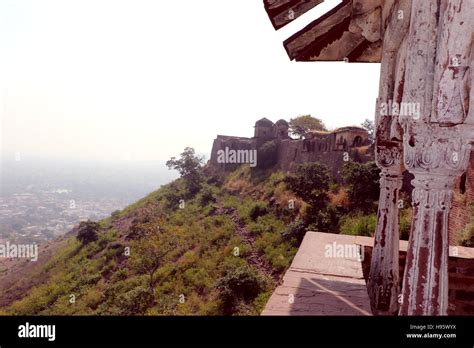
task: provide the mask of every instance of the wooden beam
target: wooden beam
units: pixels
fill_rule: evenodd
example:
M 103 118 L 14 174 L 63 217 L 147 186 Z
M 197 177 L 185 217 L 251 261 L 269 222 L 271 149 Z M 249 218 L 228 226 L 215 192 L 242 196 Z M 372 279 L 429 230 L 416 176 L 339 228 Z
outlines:
M 351 19 L 352 5 L 350 1 L 345 1 L 340 4 L 298 32 L 293 35 L 284 42 L 284 46 L 290 58 L 300 61 L 307 60 L 308 57 L 318 55 L 320 51 L 330 43 L 335 41 L 341 37 L 346 30 L 347 32 Z
M 381 41 L 376 39 L 372 42 L 368 41 L 363 29 L 356 31 L 351 31 L 351 26 L 354 20 L 353 9 L 353 4 L 351 0 L 344 0 L 343 2 L 286 40 L 284 45 L 290 59 L 298 61 L 336 61 L 357 62 L 380 62 L 381 56 Z M 371 12 L 362 14 L 361 17 L 371 16 L 376 10 Z
M 269 16 L 272 23 L 275 29 L 277 30 L 284 26 L 288 24 L 310 10 L 325 1 L 323 0 L 264 0 L 264 6 L 266 11 Z

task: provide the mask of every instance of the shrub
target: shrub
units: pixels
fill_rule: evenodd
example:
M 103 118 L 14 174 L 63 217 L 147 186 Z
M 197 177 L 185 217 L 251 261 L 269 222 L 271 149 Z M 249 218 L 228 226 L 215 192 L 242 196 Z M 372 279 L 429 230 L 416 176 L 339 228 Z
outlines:
M 127 240 L 139 240 L 144 238 L 151 234 L 159 233 L 160 231 L 159 225 L 156 223 L 152 223 L 150 218 L 147 215 L 142 217 L 138 217 L 133 219 L 129 228 L 129 232 L 126 237 Z
M 89 221 L 84 221 L 79 224 L 77 238 L 82 244 L 82 245 L 86 245 L 97 240 L 98 238 L 98 232 L 100 229 L 100 225 L 96 222 L 95 222 L 88 220 Z
M 266 248 L 265 252 L 266 256 L 269 260 L 272 266 L 279 271 L 283 271 L 285 269 L 289 266 L 294 255 L 293 248 L 287 243 L 282 243 L 275 246 L 271 246 Z
M 268 213 L 268 210 L 266 206 L 262 203 L 256 203 L 250 208 L 249 213 L 249 217 L 252 221 L 256 221 L 258 217 L 262 216 Z
M 282 236 L 278 233 L 274 233 L 266 232 L 260 237 L 256 241 L 255 245 L 257 249 L 265 254 L 266 259 L 270 262 L 273 267 L 279 271 L 284 270 L 290 263 L 296 252 L 296 248 L 294 248 L 289 242 L 284 242 Z
M 122 315 L 126 311 L 127 303 L 130 304 L 127 300 L 131 297 L 130 293 L 126 299 L 124 295 L 135 289 L 141 288 L 146 290 L 150 295 L 150 290 L 147 284 L 146 276 L 134 276 L 132 277 L 128 277 L 122 280 L 114 279 L 114 282 L 109 282 L 104 290 L 104 302 L 101 303 L 98 309 L 98 314 L 117 315 Z
M 194 290 L 201 291 L 212 286 L 212 281 L 208 273 L 205 269 L 199 268 L 188 268 L 184 273 L 184 282 L 187 287 L 193 287 Z
M 175 210 L 178 208 L 180 200 L 184 198 L 184 194 L 176 185 L 172 185 L 174 186 L 169 187 L 167 191 L 163 194 L 165 209 L 171 210 Z
M 128 276 L 128 272 L 126 268 L 120 268 L 114 272 L 111 277 L 111 282 L 117 282 L 125 280 Z
M 283 239 L 287 241 L 292 241 L 294 245 L 300 245 L 307 231 L 307 226 L 304 221 L 298 219 L 290 224 L 288 227 L 282 234 Z
M 411 208 L 407 209 L 404 209 L 400 211 L 399 227 L 400 233 L 400 239 L 404 240 L 408 240 L 409 238 L 411 226 L 412 216 L 412 212 Z
M 351 161 L 344 164 L 343 171 L 343 178 L 348 187 L 349 200 L 353 208 L 365 213 L 373 212 L 375 208 L 375 202 L 379 199 L 380 187 L 379 188 L 380 169 L 376 166 L 375 162 L 370 162 L 362 164 Z
M 118 304 L 121 310 L 121 315 L 131 315 L 144 314 L 148 307 L 150 306 L 151 300 L 150 290 L 142 286 L 132 289 L 124 294 L 123 294 L 118 297 Z
M 306 163 L 299 166 L 295 174 L 296 175 L 290 175 L 285 178 L 285 182 L 290 190 L 294 192 L 299 197 L 314 208 L 314 209 L 319 210 L 326 208 L 328 200 L 328 196 L 327 193 L 331 179 L 328 167 L 319 163 Z
M 219 295 L 224 305 L 224 312 L 227 314 L 232 313 L 235 309 L 236 304 L 241 301 L 248 303 L 253 300 L 263 291 L 264 291 L 267 285 L 267 280 L 251 267 L 248 265 L 236 268 L 230 271 L 223 277 L 218 280 L 216 287 L 219 292 Z
M 336 207 L 329 205 L 323 210 L 315 210 L 311 207 L 305 211 L 306 215 L 305 220 L 308 224 L 308 230 L 323 232 L 333 232 L 338 230 L 341 214 Z
M 247 227 L 249 231 L 252 235 L 256 236 L 260 235 L 266 231 L 266 226 L 260 222 L 252 222 L 248 224 Z
M 117 217 L 120 213 L 122 211 L 118 210 L 116 210 L 112 212 L 111 215 L 113 217 Z
M 214 203 L 218 200 L 214 197 L 212 190 L 208 187 L 205 187 L 201 192 L 200 197 L 200 205 L 203 207 L 209 204 L 210 203 Z
M 330 183 L 329 187 L 329 191 L 333 194 L 337 194 L 338 193 L 340 189 L 340 185 L 337 183 Z
M 458 243 L 463 246 L 468 247 L 473 247 L 474 245 L 474 203 L 469 206 L 470 217 L 471 215 L 470 220 L 461 231 Z
M 103 297 L 101 292 L 94 288 L 92 288 L 85 294 L 83 299 L 85 303 L 85 305 L 93 310 L 96 310 L 97 308 L 103 300 Z
M 343 218 L 341 223 L 340 230 L 342 234 L 350 235 L 367 236 L 373 236 L 376 228 L 376 214 L 369 215 L 361 215 L 351 216 Z

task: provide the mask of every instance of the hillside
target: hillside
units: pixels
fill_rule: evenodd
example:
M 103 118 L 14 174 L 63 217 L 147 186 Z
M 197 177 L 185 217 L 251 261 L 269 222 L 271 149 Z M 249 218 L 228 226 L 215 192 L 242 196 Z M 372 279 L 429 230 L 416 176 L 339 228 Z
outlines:
M 373 162 L 362 163 L 347 161 L 340 169 L 343 181 L 338 182 L 325 164 L 311 161 L 300 165 L 294 172 L 285 174 L 264 161 L 256 168 L 246 165 L 235 165 L 224 170 L 211 165 L 203 166 L 202 161 L 192 148 L 186 148 L 179 159 L 172 158 L 165 164 L 180 173 L 181 177 L 126 208 L 99 222 L 85 221 L 59 240 L 42 246 L 38 262 L 0 260 L 0 314 L 27 315 L 37 314 L 44 315 L 258 315 L 289 266 L 306 232 L 312 231 L 371 236 L 375 229 L 379 171 Z M 400 212 L 401 238 L 408 235 L 411 209 L 406 206 Z
M 226 176 L 208 172 L 205 176 L 205 183 L 198 193 L 191 196 L 186 192 L 184 179 L 179 179 L 161 188 L 127 208 L 100 222 L 97 239 L 83 245 L 76 237 L 77 230 L 43 249 L 39 263 L 10 264 L 0 264 L 0 310 L 1 314 L 26 315 L 181 315 L 259 314 L 297 250 L 297 241 L 283 238 L 287 225 L 295 219 L 301 207 L 298 203 L 294 209 L 287 209 L 290 194 L 282 181 L 284 174 L 251 170 L 247 167 L 242 167 Z

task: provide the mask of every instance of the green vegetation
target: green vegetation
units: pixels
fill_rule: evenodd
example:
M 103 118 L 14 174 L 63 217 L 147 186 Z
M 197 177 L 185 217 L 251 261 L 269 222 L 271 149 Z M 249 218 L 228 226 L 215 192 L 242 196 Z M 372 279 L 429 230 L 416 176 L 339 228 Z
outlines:
M 304 137 L 308 131 L 313 130 L 325 131 L 327 130 L 324 124 L 321 120 L 310 115 L 302 115 L 291 119 L 289 123 L 290 128 L 290 132 L 293 136 L 298 137 Z
M 367 119 L 360 125 L 367 130 L 368 134 L 368 139 L 371 145 L 372 144 L 373 144 L 375 140 L 375 128 L 374 121 L 370 120 L 371 119 Z
M 376 226 L 377 202 L 379 198 L 379 170 L 374 162 L 361 163 L 350 161 L 345 164 L 342 171 L 344 182 L 336 185 L 331 177 L 327 168 L 323 165 L 316 163 L 309 163 L 301 165 L 294 175 L 287 176 L 284 181 L 291 190 L 308 205 L 303 207 L 299 216 L 290 223 L 282 237 L 294 245 L 298 245 L 308 230 L 366 236 L 373 236 Z M 400 238 L 405 240 L 409 237 L 412 209 L 405 204 L 400 209 Z M 401 193 L 401 198 L 408 197 L 408 188 Z M 410 201 L 404 198 L 403 202 Z
M 100 226 L 98 223 L 90 221 L 84 221 L 79 224 L 77 238 L 83 245 L 85 245 L 95 241 L 98 239 L 98 232 L 100 228 Z
M 458 241 L 460 245 L 468 247 L 473 247 L 474 245 L 474 206 L 472 203 L 469 207 L 470 215 L 470 220 L 468 223 L 461 232 L 460 236 L 459 241 Z
M 350 215 L 343 218 L 341 222 L 340 230 L 342 234 L 350 235 L 369 236 L 373 236 L 375 231 L 376 225 L 376 214 L 364 215 L 358 214 L 360 215 Z
M 380 171 L 374 162 L 370 162 L 362 164 L 357 162 L 349 161 L 344 164 L 343 171 L 343 178 L 345 183 L 348 187 L 348 193 L 352 208 L 356 209 L 368 214 L 375 210 L 376 206 L 375 204 L 379 197 L 380 192 L 379 183 Z
M 292 222 L 284 234 L 285 238 L 292 240 L 295 245 L 299 245 L 306 231 L 310 230 L 322 232 L 334 232 L 338 230 L 339 218 L 337 209 L 330 201 L 328 193 L 332 183 L 332 179 L 328 167 L 319 163 L 306 163 L 299 166 L 295 174 L 287 176 L 284 181 L 290 190 L 294 192 L 296 196 L 302 199 L 306 204 L 302 209 L 301 216 Z
M 310 205 L 313 209 L 317 210 L 322 208 L 327 205 L 328 199 L 327 191 L 329 190 L 330 176 L 328 167 L 319 163 L 306 163 L 299 166 L 295 175 L 289 175 L 285 180 L 285 182 L 290 189 L 302 199 Z
M 174 167 L 183 169 L 181 178 L 161 188 L 128 207 L 97 223 L 89 222 L 81 224 L 79 236 L 68 239 L 67 246 L 61 249 L 42 268 L 44 278 L 13 303 L 0 309 L 3 314 L 24 315 L 218 315 L 224 314 L 241 315 L 258 315 L 275 287 L 276 282 L 290 264 L 296 252 L 296 247 L 282 238 L 285 227 L 294 217 L 295 212 L 286 212 L 285 196 L 290 195 L 281 181 L 284 175 L 280 173 L 271 173 L 242 166 L 229 175 L 218 177 L 204 171 L 197 163 L 194 152 L 186 150 L 182 155 L 182 159 L 168 163 Z
M 222 278 L 217 282 L 217 288 L 224 307 L 224 314 L 231 314 L 237 311 L 239 306 L 245 306 L 246 303 L 251 303 L 261 293 L 267 288 L 268 280 L 252 268 L 247 265 L 232 269 Z
M 189 194 L 193 195 L 200 190 L 203 179 L 202 174 L 202 168 L 203 158 L 195 155 L 195 151 L 193 148 L 187 147 L 180 156 L 180 160 L 173 157 L 166 163 L 169 169 L 174 169 L 178 171 L 185 182 L 188 190 Z
M 231 172 L 217 173 L 201 165 L 202 161 L 191 148 L 186 148 L 179 159 L 168 160 L 168 166 L 181 172 L 180 178 L 100 222 L 84 222 L 79 225 L 77 237 L 71 237 L 42 268 L 40 281 L 7 306 L 0 308 L 2 314 L 27 315 L 258 315 L 292 260 L 307 230 L 371 236 L 375 230 L 375 206 L 378 187 L 375 176 L 377 172 L 373 164 L 349 163 L 343 172 L 347 183 L 334 184 L 328 168 L 318 163 L 302 164 L 294 174 L 288 175 L 270 168 L 252 168 L 243 165 Z M 401 209 L 401 235 L 408 235 L 411 209 Z

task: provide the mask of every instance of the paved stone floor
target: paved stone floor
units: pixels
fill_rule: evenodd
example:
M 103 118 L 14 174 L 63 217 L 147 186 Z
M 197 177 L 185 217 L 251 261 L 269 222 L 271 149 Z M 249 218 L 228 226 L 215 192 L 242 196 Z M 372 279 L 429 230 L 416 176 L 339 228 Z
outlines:
M 372 245 L 373 238 L 312 232 L 308 232 L 305 237 L 290 267 L 283 278 L 283 283 L 277 287 L 263 310 L 262 315 L 371 315 L 370 306 L 359 253 L 351 255 L 351 250 L 356 250 L 356 245 Z M 341 248 L 346 248 L 343 256 Z

